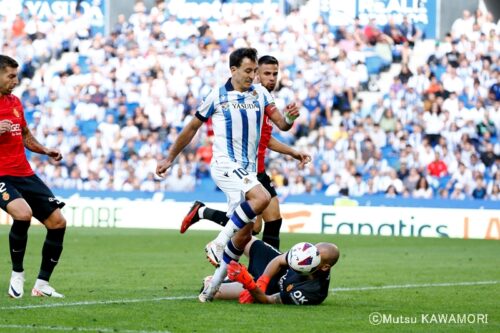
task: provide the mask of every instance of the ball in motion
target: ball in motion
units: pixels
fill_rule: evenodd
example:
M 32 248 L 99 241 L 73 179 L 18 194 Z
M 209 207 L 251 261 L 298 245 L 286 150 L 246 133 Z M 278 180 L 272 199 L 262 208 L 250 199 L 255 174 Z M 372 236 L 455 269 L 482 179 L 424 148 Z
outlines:
M 289 267 L 298 273 L 303 274 L 309 274 L 313 272 L 319 265 L 321 260 L 319 252 L 315 245 L 307 242 L 302 242 L 293 246 L 288 252 L 287 256 L 287 260 Z

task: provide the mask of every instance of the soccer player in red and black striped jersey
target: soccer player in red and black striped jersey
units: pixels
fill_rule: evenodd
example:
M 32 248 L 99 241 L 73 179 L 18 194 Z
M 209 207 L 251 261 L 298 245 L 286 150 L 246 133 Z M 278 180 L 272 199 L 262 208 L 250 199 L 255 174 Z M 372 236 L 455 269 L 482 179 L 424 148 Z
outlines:
M 39 143 L 29 130 L 26 122 L 21 101 L 11 93 L 18 83 L 18 63 L 10 57 L 5 55 L 0 55 L 0 207 L 12 217 L 13 221 L 9 236 L 10 253 L 12 262 L 12 271 L 8 293 L 12 298 L 21 298 L 24 293 L 24 271 L 23 262 L 27 241 L 28 231 L 32 217 L 36 218 L 45 225 L 47 232 L 42 251 L 42 260 L 38 277 L 32 290 L 32 296 L 63 297 L 63 295 L 55 291 L 49 284 L 50 277 L 62 253 L 66 222 L 61 212 L 64 203 L 56 199 L 50 189 L 35 174 L 28 162 L 24 149 L 26 148 L 33 152 L 49 156 L 55 161 L 60 161 L 62 157 L 58 150 L 45 147 Z
M 271 200 L 269 204 L 260 216 L 258 216 L 254 228 L 254 235 L 260 231 L 262 218 L 265 222 L 262 240 L 268 244 L 279 250 L 280 240 L 279 235 L 282 221 L 277 194 L 270 178 L 265 171 L 265 155 L 268 148 L 279 153 L 291 156 L 297 160 L 302 164 L 308 163 L 311 159 L 309 155 L 298 151 L 284 144 L 272 137 L 273 124 L 265 114 L 261 131 L 261 135 L 258 148 L 257 169 L 257 177 L 259 181 L 271 195 Z M 207 207 L 201 201 L 196 201 L 182 222 L 181 233 L 183 233 L 193 224 L 202 219 L 207 219 L 224 226 L 229 219 L 224 212 Z M 274 56 L 266 55 L 258 59 L 258 77 L 261 84 L 270 92 L 274 91 L 278 80 L 279 64 L 278 60 Z

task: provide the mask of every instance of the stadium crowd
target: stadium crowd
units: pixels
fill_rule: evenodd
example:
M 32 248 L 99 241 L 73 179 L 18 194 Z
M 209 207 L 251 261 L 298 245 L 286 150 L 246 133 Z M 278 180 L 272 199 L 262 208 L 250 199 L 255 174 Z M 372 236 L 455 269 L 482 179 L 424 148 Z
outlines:
M 383 195 L 387 197 L 500 199 L 500 24 L 494 23 L 491 13 L 464 11 L 443 40 L 436 40 L 434 49 L 428 50 L 423 62 L 416 61 L 416 46 L 425 39 L 424 33 L 407 16 L 397 23 L 392 17 L 382 26 L 374 18 L 364 25 L 357 19 L 347 26 L 335 27 L 298 9 L 285 16 L 277 12 L 260 13 L 254 12 L 245 17 L 226 15 L 218 21 L 182 20 L 168 13 L 162 0 L 149 10 L 138 0 L 130 17 L 120 16 L 108 36 L 94 32 L 87 17 L 79 12 L 61 22 L 50 20 L 44 21 L 24 10 L 14 18 L 0 17 L 0 38 L 2 53 L 15 57 L 22 65 L 20 72 L 21 83 L 15 93 L 21 97 L 30 128 L 42 144 L 60 149 L 65 159 L 56 163 L 35 154 L 31 155 L 32 166 L 49 187 L 67 189 L 133 191 L 192 191 L 209 176 L 212 131 L 209 124 L 192 143 L 165 180 L 154 177 L 156 164 L 182 128 L 193 116 L 200 101 L 219 80 L 230 75 L 226 57 L 233 48 L 248 46 L 258 48 L 260 55 L 271 54 L 280 60 L 280 83 L 275 95 L 279 108 L 292 101 L 299 103 L 302 115 L 289 133 L 275 133 L 277 138 L 311 154 L 314 162 L 299 170 L 291 158 L 269 153 L 268 170 L 281 196 L 306 193 L 336 196 L 342 188 L 347 188 L 350 196 Z M 402 68 L 388 88 L 377 92 L 378 99 L 374 102 L 363 98 L 361 93 L 376 86 L 376 72 L 392 67 Z M 225 10 L 234 11 L 233 4 L 227 2 Z

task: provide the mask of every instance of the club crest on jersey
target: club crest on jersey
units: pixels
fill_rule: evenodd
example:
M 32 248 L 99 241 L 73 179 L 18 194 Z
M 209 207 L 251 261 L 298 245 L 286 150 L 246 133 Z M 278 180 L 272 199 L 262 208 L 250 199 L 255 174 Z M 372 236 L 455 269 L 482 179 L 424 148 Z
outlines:
M 244 184 L 247 184 L 251 182 L 250 179 L 249 179 L 245 177 L 243 180 Z
M 221 107 L 223 111 L 225 111 L 229 109 L 229 106 L 227 102 L 225 102 L 221 104 Z
M 257 91 L 255 89 L 254 91 L 253 89 L 252 94 L 255 98 L 258 98 L 259 95 Z
M 8 192 L 4 192 L 2 195 L 2 199 L 5 201 L 8 201 L 10 198 L 10 196 Z
M 289 284 L 286 288 L 286 291 L 289 292 L 293 289 L 294 285 L 293 287 L 293 284 Z
M 20 115 L 19 111 L 15 108 L 13 108 L 13 113 L 18 119 L 20 116 Z

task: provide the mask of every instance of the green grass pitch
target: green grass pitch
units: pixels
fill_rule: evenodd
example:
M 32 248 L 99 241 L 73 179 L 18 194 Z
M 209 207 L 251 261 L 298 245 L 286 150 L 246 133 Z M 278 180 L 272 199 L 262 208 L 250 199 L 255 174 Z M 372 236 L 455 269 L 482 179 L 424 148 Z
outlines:
M 24 298 L 19 300 L 10 299 L 6 294 L 10 275 L 10 259 L 8 253 L 8 226 L 0 226 L 0 269 L 0 332 L 173 332 L 361 332 L 374 331 L 397 332 L 500 332 L 500 245 L 498 241 L 372 237 L 298 234 L 282 234 L 282 248 L 285 249 L 300 241 L 328 241 L 338 244 L 342 256 L 333 270 L 330 295 L 323 305 L 312 307 L 301 307 L 277 305 L 243 305 L 230 301 L 218 301 L 208 304 L 200 304 L 196 299 L 203 277 L 212 274 L 213 269 L 204 257 L 203 246 L 215 236 L 216 232 L 191 231 L 181 236 L 177 231 L 128 229 L 96 229 L 68 228 L 62 259 L 51 280 L 53 286 L 67 297 L 63 299 L 48 299 L 34 298 L 29 295 L 39 267 L 41 248 L 45 232 L 42 227 L 31 227 L 25 264 L 26 278 Z M 472 314 L 488 314 L 487 324 L 465 323 L 455 324 L 421 323 L 421 316 L 427 314 Z M 419 322 L 412 324 L 383 323 L 379 325 L 371 325 L 368 316 L 373 312 L 394 316 L 417 317 Z M 471 285 L 455 285 L 469 281 Z

